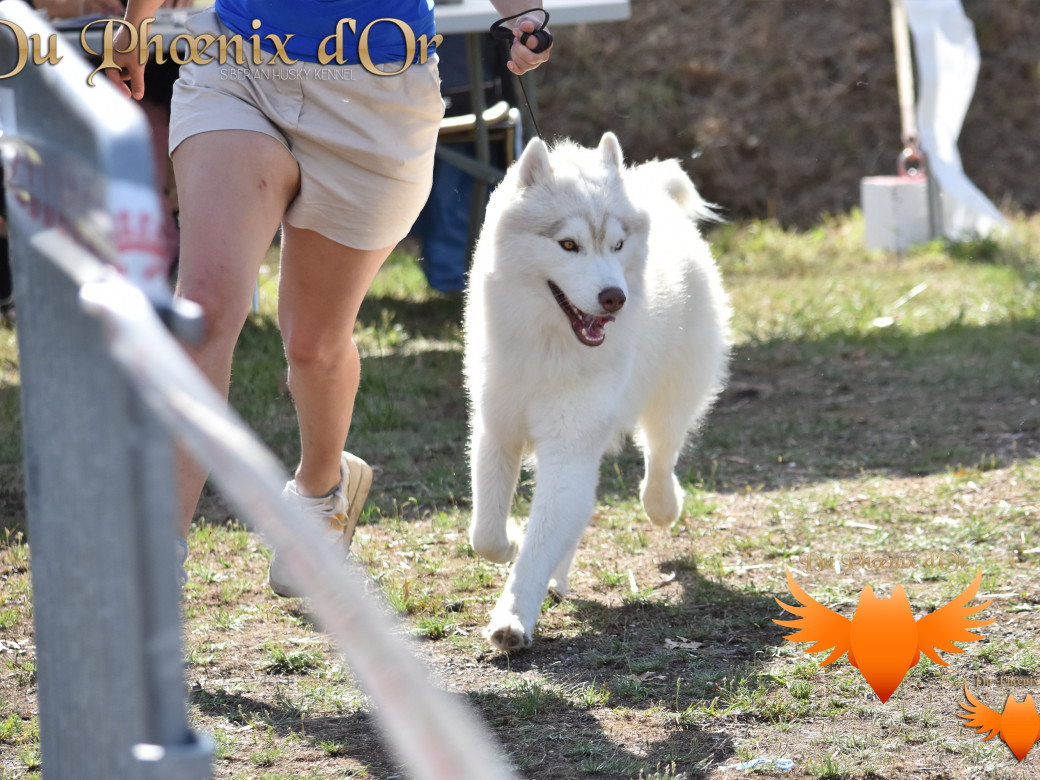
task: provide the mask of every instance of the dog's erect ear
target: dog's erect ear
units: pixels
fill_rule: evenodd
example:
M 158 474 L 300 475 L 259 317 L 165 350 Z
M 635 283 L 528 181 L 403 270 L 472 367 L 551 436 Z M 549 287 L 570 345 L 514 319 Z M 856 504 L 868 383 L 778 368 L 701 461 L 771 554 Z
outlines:
M 606 165 L 622 170 L 623 165 L 623 153 L 619 142 L 616 136 L 611 132 L 605 132 L 602 137 L 598 148 Z
M 547 180 L 551 178 L 552 172 L 546 144 L 540 138 L 533 138 L 527 145 L 518 162 L 519 170 L 519 182 L 522 187 L 529 187 Z

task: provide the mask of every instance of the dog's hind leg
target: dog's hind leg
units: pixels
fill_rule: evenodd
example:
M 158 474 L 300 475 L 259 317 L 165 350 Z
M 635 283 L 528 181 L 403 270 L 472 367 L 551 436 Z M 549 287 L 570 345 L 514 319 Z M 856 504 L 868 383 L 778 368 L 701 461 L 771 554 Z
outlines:
M 473 509 L 470 530 L 470 542 L 475 552 L 488 560 L 500 563 L 510 562 L 516 558 L 523 535 L 510 515 L 510 509 L 520 472 L 522 457 L 522 445 L 507 446 L 497 441 L 488 433 L 474 434 L 471 445 Z
M 642 505 L 647 516 L 657 527 L 669 527 L 678 520 L 683 506 L 684 492 L 676 477 L 674 472 L 685 437 L 685 420 L 679 422 L 660 418 L 656 415 L 648 414 L 641 422 L 637 439 L 644 453 L 645 473 L 640 485 L 640 496 Z
M 496 648 L 509 652 L 530 646 L 534 627 L 551 578 L 565 559 L 568 564 L 594 509 L 599 457 L 586 455 L 577 463 L 570 452 L 566 456 L 548 457 L 538 452 L 536 485 L 527 532 L 519 555 L 511 570 L 503 592 L 492 611 L 485 635 Z
M 568 592 L 568 577 L 576 550 L 578 540 L 576 540 L 574 545 L 564 550 L 551 576 L 549 584 L 549 589 L 557 594 L 561 598 L 566 596 Z

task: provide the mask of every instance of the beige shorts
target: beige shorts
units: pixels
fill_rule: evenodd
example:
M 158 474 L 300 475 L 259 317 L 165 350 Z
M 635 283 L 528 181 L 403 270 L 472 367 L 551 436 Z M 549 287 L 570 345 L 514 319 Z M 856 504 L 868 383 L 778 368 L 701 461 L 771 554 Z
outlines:
M 300 190 L 283 217 L 290 226 L 313 230 L 343 245 L 365 250 L 389 247 L 405 237 L 429 196 L 437 137 L 444 110 L 435 56 L 424 64 L 413 64 L 397 76 L 375 76 L 359 65 L 323 65 L 302 61 L 293 65 L 252 65 L 251 53 L 246 45 L 246 66 L 235 63 L 184 64 L 174 88 L 171 112 L 169 146 L 171 154 L 186 138 L 201 133 L 224 130 L 249 130 L 263 133 L 282 143 L 297 160 L 300 170 Z M 190 34 L 232 35 L 211 10 L 193 15 L 186 24 Z M 389 73 L 401 70 L 401 63 L 383 66 Z M 215 46 L 206 52 L 215 56 Z

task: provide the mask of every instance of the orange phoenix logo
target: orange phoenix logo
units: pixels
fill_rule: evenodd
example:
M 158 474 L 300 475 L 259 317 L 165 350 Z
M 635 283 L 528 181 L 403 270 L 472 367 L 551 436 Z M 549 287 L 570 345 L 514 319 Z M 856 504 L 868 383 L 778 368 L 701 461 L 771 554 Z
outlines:
M 886 702 L 898 687 L 908 671 L 917 664 L 922 653 L 940 665 L 949 665 L 937 655 L 937 651 L 963 653 L 952 642 L 972 642 L 984 638 L 967 630 L 991 624 L 994 620 L 968 620 L 969 616 L 987 607 L 993 599 L 973 608 L 964 606 L 975 596 L 981 581 L 981 569 L 969 586 L 952 601 L 918 620 L 914 619 L 906 593 L 901 585 L 896 586 L 890 599 L 878 599 L 869 584 L 863 589 L 854 616 L 850 620 L 817 602 L 797 584 L 788 569 L 787 580 L 791 592 L 802 606 L 790 606 L 776 599 L 779 606 L 802 619 L 789 621 L 773 620 L 777 624 L 797 629 L 797 633 L 785 636 L 788 641 L 815 643 L 802 652 L 810 653 L 833 650 L 820 666 L 829 665 L 847 652 L 850 663 L 857 668 L 882 702 Z
M 999 735 L 1021 763 L 1033 745 L 1040 737 L 1040 718 L 1031 695 L 1027 695 L 1024 701 L 1020 703 L 1009 692 L 1002 713 L 995 711 L 974 697 L 965 685 L 964 691 L 969 703 L 958 704 L 970 714 L 958 713 L 957 716 L 966 720 L 965 726 L 976 728 L 976 733 L 990 732 L 983 742 Z

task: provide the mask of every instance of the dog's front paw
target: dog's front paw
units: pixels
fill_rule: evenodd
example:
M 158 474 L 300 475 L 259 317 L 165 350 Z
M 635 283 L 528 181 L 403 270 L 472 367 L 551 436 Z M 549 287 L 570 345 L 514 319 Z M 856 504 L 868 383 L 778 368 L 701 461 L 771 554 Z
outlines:
M 507 653 L 519 651 L 530 647 L 532 643 L 532 637 L 525 631 L 517 616 L 509 616 L 502 619 L 493 617 L 489 625 L 484 631 L 485 638 L 496 648 Z
M 683 489 L 673 474 L 669 474 L 666 478 L 651 479 L 646 477 L 641 485 L 641 502 L 647 516 L 656 527 L 669 527 L 678 520 L 682 510 L 684 495 Z
M 523 538 L 523 534 L 516 521 L 510 518 L 507 523 L 504 534 L 500 532 L 496 533 L 496 529 L 488 529 L 476 522 L 471 530 L 471 545 L 476 553 L 487 560 L 497 563 L 508 563 L 514 561 L 518 555 Z
M 476 553 L 483 558 L 494 563 L 509 563 L 515 560 L 519 552 L 519 544 L 514 541 L 506 541 L 503 543 L 492 543 L 487 540 L 476 538 L 471 539 L 471 545 Z

